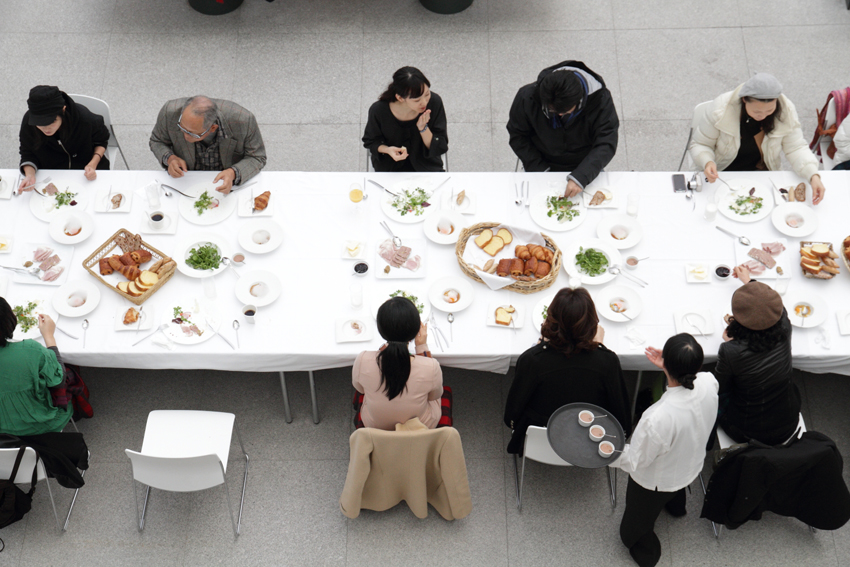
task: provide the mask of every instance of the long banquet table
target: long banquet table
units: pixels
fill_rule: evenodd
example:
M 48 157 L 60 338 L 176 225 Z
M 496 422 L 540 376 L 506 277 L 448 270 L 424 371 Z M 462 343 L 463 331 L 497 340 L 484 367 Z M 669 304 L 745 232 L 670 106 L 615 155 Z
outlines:
M 283 245 L 266 255 L 247 254 L 247 264 L 237 270 L 271 269 L 282 280 L 283 292 L 277 301 L 258 310 L 256 325 L 245 324 L 233 288 L 238 276 L 228 269 L 215 277 L 216 304 L 225 322 L 219 331 L 235 343 L 231 320 L 242 319 L 239 350 L 233 350 L 218 336 L 198 345 L 164 348 L 149 340 L 134 347 L 135 333 L 114 331 L 114 313 L 128 301 L 104 287 L 100 304 L 89 316 L 86 345 L 57 333 L 57 341 L 67 361 L 86 366 L 161 369 L 213 369 L 243 371 L 306 371 L 351 365 L 360 350 L 378 348 L 382 342 L 376 331 L 371 342 L 336 344 L 334 326 L 337 319 L 358 316 L 372 322 L 370 305 L 379 289 L 403 288 L 415 291 L 424 299 L 431 284 L 446 275 L 461 275 L 453 245 L 439 245 L 427 240 L 424 279 L 378 281 L 373 274 L 359 279 L 352 275 L 352 261 L 341 258 L 345 240 L 353 238 L 368 242 L 368 260 L 375 266 L 375 249 L 387 236 L 378 223 L 386 218 L 380 208 L 381 193 L 370 184 L 359 214 L 347 197 L 351 183 L 363 183 L 364 173 L 265 172 L 255 179 L 272 193 L 275 220 L 284 228 Z M 715 332 L 699 338 L 709 361 L 714 360 L 722 338 L 722 316 L 730 311 L 730 299 L 738 281 L 687 284 L 684 267 L 687 261 L 734 265 L 734 239 L 714 229 L 715 224 L 747 236 L 756 244 L 782 237 L 768 218 L 753 224 L 737 223 L 719 215 L 714 223 L 704 220 L 703 209 L 720 184 L 710 185 L 695 195 L 696 205 L 672 191 L 671 172 L 606 172 L 589 188 L 604 185 L 624 195 L 636 193 L 640 196 L 638 218 L 645 233 L 642 241 L 623 255 L 650 256 L 633 273 L 651 284 L 644 289 L 619 276 L 614 283 L 635 288 L 644 302 L 643 311 L 633 322 L 613 323 L 603 319 L 606 345 L 618 353 L 624 369 L 652 369 L 642 352 L 646 345 L 661 346 L 675 331 L 673 311 L 688 308 L 710 308 Z M 475 296 L 471 307 L 455 314 L 452 343 L 442 352 L 429 340 L 435 357 L 445 366 L 505 373 L 518 356 L 539 338 L 529 313 L 541 297 L 569 284 L 563 268 L 554 286 L 538 294 L 522 295 L 472 282 Z M 850 276 L 842 263 L 840 275 L 829 281 L 805 279 L 797 267 L 798 239 L 788 238 L 793 268 L 788 292 L 822 296 L 832 311 L 822 326 L 828 339 L 824 343 L 821 329 L 795 329 L 793 335 L 794 367 L 811 372 L 850 374 L 850 336 L 840 336 L 835 311 L 849 307 Z M 181 179 L 170 179 L 164 171 L 99 171 L 97 181 L 86 182 L 79 171 L 42 171 L 39 180 L 49 175 L 58 186 L 70 181 L 90 192 L 110 186 L 135 191 L 131 213 L 94 213 L 91 201 L 86 210 L 97 221 L 93 236 L 76 246 L 68 281 L 90 278 L 81 262 L 120 227 L 136 232 L 146 221 L 147 202 L 141 187 L 155 180 L 183 189 L 212 180 L 213 173 L 191 172 Z M 467 173 L 431 174 L 436 181 L 451 177 L 442 191 L 465 190 L 476 197 L 476 214 L 465 216 L 468 224 L 492 221 L 538 230 L 527 209 L 514 205 L 514 183 L 528 180 L 532 194 L 564 179 L 562 174 Z M 850 172 L 822 172 L 827 197 L 816 209 L 820 225 L 808 239 L 832 241 L 838 249 L 850 230 Z M 0 263 L 14 262 L 25 242 L 49 244 L 48 223 L 35 219 L 28 205 L 29 195 L 0 201 L 0 234 L 15 235 L 13 253 L 0 255 Z M 147 242 L 168 254 L 177 254 L 178 243 L 194 232 L 217 232 L 237 251 L 237 229 L 250 220 L 234 214 L 214 227 L 197 226 L 180 217 L 176 235 L 143 235 Z M 144 305 L 163 319 L 172 307 L 205 295 L 203 283 L 178 273 Z M 515 330 L 484 325 L 488 308 L 494 301 L 524 306 L 528 312 L 522 328 Z M 563 249 L 576 238 L 596 238 L 596 226 L 606 214 L 625 213 L 625 198 L 618 209 L 588 210 L 586 222 L 568 232 L 547 232 Z M 769 186 L 769 177 L 785 186 L 800 181 L 790 172 L 728 172 L 724 179 L 747 178 Z M 423 224 L 390 224 L 401 238 L 423 238 Z M 355 282 L 363 285 L 364 308 L 352 309 L 348 287 Z M 23 300 L 36 286 L 10 282 L 7 297 Z M 60 317 L 58 325 L 81 336 L 81 319 Z M 368 174 L 387 187 L 401 179 L 401 174 Z M 625 335 L 635 328 L 648 342 L 635 346 Z M 162 208 L 176 215 L 178 196 L 162 200 Z M 446 314 L 436 311 L 437 322 L 444 334 L 450 335 Z M 15 169 L 0 171 L 6 181 L 18 178 Z M 588 286 L 595 298 L 604 286 Z M 0 278 L 9 279 L 9 272 L 0 270 Z

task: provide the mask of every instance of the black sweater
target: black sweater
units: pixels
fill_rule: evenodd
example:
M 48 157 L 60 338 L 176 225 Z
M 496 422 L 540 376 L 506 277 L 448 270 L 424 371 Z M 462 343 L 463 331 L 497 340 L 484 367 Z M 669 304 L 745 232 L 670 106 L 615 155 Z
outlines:
M 101 116 L 93 113 L 84 106 L 75 103 L 71 97 L 63 92 L 66 107 L 61 128 L 52 136 L 46 136 L 34 126 L 28 124 L 29 112 L 25 113 L 20 131 L 21 172 L 23 163 L 31 162 L 39 169 L 84 169 L 94 156 L 94 148 L 98 146 L 107 147 L 110 134 Z M 97 170 L 109 170 L 109 160 L 104 156 L 97 164 Z
M 526 172 L 542 172 L 548 168 L 553 171 L 568 171 L 583 187 L 593 181 L 614 156 L 617 150 L 619 122 L 611 95 L 602 78 L 579 61 L 565 61 L 541 71 L 538 81 L 555 70 L 565 66 L 580 69 L 588 73 L 601 83 L 602 87 L 588 96 L 586 105 L 576 117 L 565 127 L 553 128 L 552 122 L 543 115 L 542 104 L 537 94 L 537 82 L 526 85 L 520 88 L 513 102 L 507 127 L 510 137 L 510 146 L 522 162 Z
M 376 101 L 370 108 L 363 138 L 364 147 L 370 150 L 373 170 L 383 172 L 412 171 L 443 171 L 443 165 L 440 156 L 448 151 L 447 125 L 446 116 L 441 97 L 432 91 L 427 109 L 432 111 L 428 125 L 433 135 L 430 149 L 424 145 L 416 124 L 419 117 L 409 121 L 400 121 L 393 115 L 388 102 Z M 399 147 L 406 146 L 409 157 L 396 163 L 388 154 L 378 154 L 378 148 L 382 145 Z
M 505 424 L 514 430 L 507 449 L 509 453 L 521 454 L 527 428 L 531 425 L 545 427 L 553 412 L 568 403 L 585 402 L 597 405 L 607 410 L 619 421 L 627 436 L 631 430 L 631 417 L 629 400 L 619 360 L 615 353 L 601 345 L 593 351 L 585 351 L 567 359 L 562 353 L 541 343 L 525 351 L 517 361 L 514 380 L 508 395 L 504 417 Z

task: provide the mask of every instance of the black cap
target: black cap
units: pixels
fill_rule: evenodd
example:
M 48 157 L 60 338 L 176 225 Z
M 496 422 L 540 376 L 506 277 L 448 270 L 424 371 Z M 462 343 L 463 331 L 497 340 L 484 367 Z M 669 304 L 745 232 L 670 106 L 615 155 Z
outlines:
M 61 91 L 55 86 L 38 85 L 30 90 L 29 97 L 27 101 L 29 112 L 28 124 L 32 126 L 46 126 L 52 124 L 55 120 L 57 116 L 61 114 L 66 103 Z

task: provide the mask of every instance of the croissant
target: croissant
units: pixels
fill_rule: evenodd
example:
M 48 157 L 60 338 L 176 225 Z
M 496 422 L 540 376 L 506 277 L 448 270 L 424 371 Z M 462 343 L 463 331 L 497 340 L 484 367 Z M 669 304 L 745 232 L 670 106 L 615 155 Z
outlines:
M 523 275 L 524 267 L 524 263 L 520 258 L 516 258 L 511 259 L 510 272 L 510 276 L 518 276 Z
M 524 275 L 529 276 L 534 275 L 536 268 L 537 270 L 538 260 L 532 256 L 530 259 L 526 260 L 525 265 L 524 271 Z
M 151 260 L 152 259 L 152 255 L 149 251 L 142 249 L 135 251 L 131 252 L 130 255 L 133 261 L 138 265 L 142 264 Z
M 134 281 L 138 277 L 141 275 L 141 270 L 134 265 L 132 266 L 124 265 L 117 271 L 120 273 L 130 281 Z
M 538 278 L 542 278 L 549 275 L 551 267 L 549 263 L 542 261 L 538 261 L 534 276 L 535 274 Z
M 546 261 L 546 255 L 545 248 L 541 246 L 533 244 L 529 244 L 528 247 L 529 251 L 533 257 L 537 258 L 540 261 Z
M 130 253 L 128 252 L 119 257 L 119 261 L 124 265 L 129 266 L 136 266 L 137 264 Z
M 266 191 L 254 199 L 254 210 L 261 211 L 266 209 L 268 205 L 270 197 L 270 191 Z
M 545 260 L 547 263 L 552 264 L 554 260 L 554 253 L 551 249 L 545 248 L 546 257 Z
M 499 261 L 496 271 L 496 275 L 500 277 L 504 277 L 509 275 L 513 259 L 507 258 Z
M 528 249 L 528 246 L 524 245 L 517 245 L 515 248 L 515 256 L 523 260 L 528 260 L 531 256 L 531 255 Z
M 113 268 L 111 267 L 107 258 L 102 258 L 99 262 L 99 270 L 101 275 L 109 275 L 113 273 Z
M 120 260 L 118 255 L 111 255 L 107 260 L 110 266 L 115 270 L 119 270 L 124 264 Z

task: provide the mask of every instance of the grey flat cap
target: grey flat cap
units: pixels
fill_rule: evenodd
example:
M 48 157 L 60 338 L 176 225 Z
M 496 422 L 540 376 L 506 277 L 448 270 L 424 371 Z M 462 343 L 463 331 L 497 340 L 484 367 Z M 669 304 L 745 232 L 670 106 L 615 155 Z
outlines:
M 756 73 L 742 86 L 739 92 L 739 97 L 749 96 L 757 99 L 768 100 L 777 99 L 782 92 L 782 84 L 773 76 L 766 73 Z

